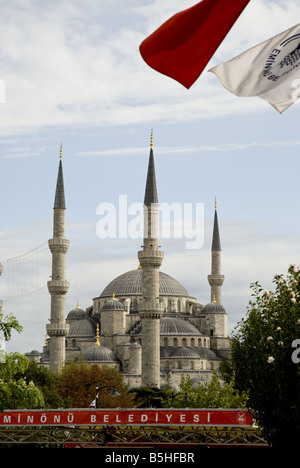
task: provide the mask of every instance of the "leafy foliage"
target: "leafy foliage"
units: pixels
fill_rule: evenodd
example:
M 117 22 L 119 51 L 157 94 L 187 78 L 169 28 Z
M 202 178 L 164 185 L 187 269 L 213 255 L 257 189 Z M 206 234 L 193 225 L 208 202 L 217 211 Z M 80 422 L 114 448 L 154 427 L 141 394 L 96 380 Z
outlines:
M 257 282 L 251 285 L 252 293 L 252 298 L 249 304 L 247 315 L 237 326 L 232 339 L 232 374 L 235 380 L 235 385 L 238 390 L 247 391 L 249 396 L 248 404 L 259 424 L 264 429 L 266 440 L 274 447 L 282 446 L 296 442 L 300 435 L 300 403 L 299 399 L 300 383 L 300 377 L 299 364 L 292 359 L 294 340 L 300 339 L 300 272 L 294 265 L 290 265 L 286 278 L 282 275 L 276 275 L 273 280 L 275 287 L 274 291 L 266 291 Z
M 214 372 L 211 381 L 204 383 L 198 383 L 195 387 L 189 376 L 183 377 L 181 381 L 180 387 L 178 392 L 169 392 L 167 397 L 164 402 L 164 407 L 180 407 L 203 408 L 245 408 L 246 404 L 247 396 L 246 392 L 238 392 L 234 387 L 233 382 L 226 383 L 221 381 L 218 376 L 217 372 Z
M 58 377 L 56 384 L 57 392 L 64 401 L 64 407 L 80 408 L 89 407 L 95 399 L 96 393 L 96 385 L 99 389 L 97 407 L 100 408 L 131 407 L 133 403 L 133 397 L 127 393 L 127 388 L 124 383 L 122 374 L 111 368 L 101 368 L 95 364 L 91 366 L 84 362 L 72 362 L 66 366 Z M 120 395 L 115 397 L 110 395 L 114 387 L 115 387 Z
M 42 392 L 32 381 L 26 382 L 24 375 L 28 367 L 29 363 L 28 359 L 24 355 L 17 353 L 6 354 L 5 361 L 0 363 L 0 411 L 3 411 L 4 409 L 39 408 L 44 406 L 44 401 Z
M 0 331 L 3 333 L 5 341 L 9 341 L 11 337 L 12 331 L 14 328 L 18 333 L 22 332 L 23 328 L 13 314 L 10 314 L 5 317 L 0 306 Z

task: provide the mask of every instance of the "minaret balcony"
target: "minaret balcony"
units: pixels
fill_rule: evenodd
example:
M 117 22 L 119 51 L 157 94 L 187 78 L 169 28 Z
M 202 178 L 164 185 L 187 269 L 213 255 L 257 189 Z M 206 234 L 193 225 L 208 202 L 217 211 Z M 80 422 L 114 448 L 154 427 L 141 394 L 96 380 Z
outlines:
M 53 280 L 47 282 L 48 290 L 51 295 L 62 295 L 66 294 L 69 288 L 70 284 L 68 281 L 64 280 Z
M 148 249 L 144 249 L 143 251 L 139 251 L 138 254 L 138 258 L 140 263 L 142 267 L 158 268 L 161 266 L 164 255 L 163 251 Z
M 69 324 L 68 324 L 65 322 L 56 322 L 54 323 L 46 324 L 46 329 L 47 333 L 50 337 L 53 336 L 67 336 L 69 332 Z
M 163 303 L 146 301 L 144 300 L 139 306 L 139 314 L 141 318 L 147 318 L 160 319 L 163 315 L 164 308 L 164 304 Z
M 58 237 L 48 240 L 49 250 L 50 248 L 51 253 L 59 253 L 66 254 L 68 250 L 69 246 L 69 240 L 63 238 L 59 238 Z
M 208 275 L 208 281 L 211 287 L 212 286 L 222 286 L 224 281 L 224 275 Z

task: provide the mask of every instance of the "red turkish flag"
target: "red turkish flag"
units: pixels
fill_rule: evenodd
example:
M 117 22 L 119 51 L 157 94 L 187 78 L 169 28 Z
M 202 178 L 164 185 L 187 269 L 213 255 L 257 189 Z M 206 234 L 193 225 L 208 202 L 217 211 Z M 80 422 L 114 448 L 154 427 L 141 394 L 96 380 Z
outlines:
M 203 0 L 196 5 L 174 15 L 143 41 L 139 47 L 141 55 L 147 64 L 155 70 L 176 80 L 188 89 L 195 82 L 218 47 L 250 0 Z

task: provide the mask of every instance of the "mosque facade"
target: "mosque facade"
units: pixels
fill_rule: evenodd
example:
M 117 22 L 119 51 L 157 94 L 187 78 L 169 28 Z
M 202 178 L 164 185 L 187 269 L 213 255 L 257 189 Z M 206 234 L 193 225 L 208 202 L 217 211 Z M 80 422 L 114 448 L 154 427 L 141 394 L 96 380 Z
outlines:
M 189 295 L 185 287 L 172 277 L 161 271 L 164 255 L 158 244 L 158 201 L 152 135 L 144 200 L 144 236 L 142 250 L 137 253 L 139 264 L 138 268 L 124 273 L 113 279 L 104 288 L 100 295 L 93 298 L 90 305 L 85 309 L 80 308 L 78 303 L 73 310 L 66 312 L 65 299 L 70 285 L 65 276 L 65 257 L 69 248 L 69 242 L 65 237 L 65 215 L 66 207 L 61 152 L 58 172 L 53 213 L 53 238 L 48 242 L 52 257 L 52 271 L 51 280 L 47 283 L 50 296 L 50 320 L 46 326 L 47 338 L 42 352 L 34 350 L 25 354 L 29 360 L 33 360 L 55 372 L 59 372 L 64 364 L 76 360 L 83 360 L 91 364 L 111 367 L 120 371 L 129 387 L 146 386 L 163 386 L 167 383 L 175 387 L 179 385 L 183 375 L 189 375 L 193 382 L 205 382 L 210 380 L 213 371 L 218 370 L 223 360 L 229 358 L 229 342 L 227 320 L 227 313 L 222 304 L 221 290 L 224 278 L 221 272 L 221 247 L 217 209 L 215 205 L 211 253 L 211 269 L 208 279 L 211 291 L 211 302 L 205 305 Z

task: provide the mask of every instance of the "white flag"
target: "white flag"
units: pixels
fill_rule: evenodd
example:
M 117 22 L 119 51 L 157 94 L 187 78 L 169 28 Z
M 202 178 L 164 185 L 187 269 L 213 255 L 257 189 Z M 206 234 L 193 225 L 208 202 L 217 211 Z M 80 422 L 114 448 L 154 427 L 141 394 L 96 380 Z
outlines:
M 257 96 L 269 102 L 277 111 L 281 113 L 295 102 L 300 96 L 300 24 L 297 25 L 250 49 L 230 60 L 220 64 L 209 70 L 217 75 L 224 87 L 237 96 L 242 96 L 246 97 Z

